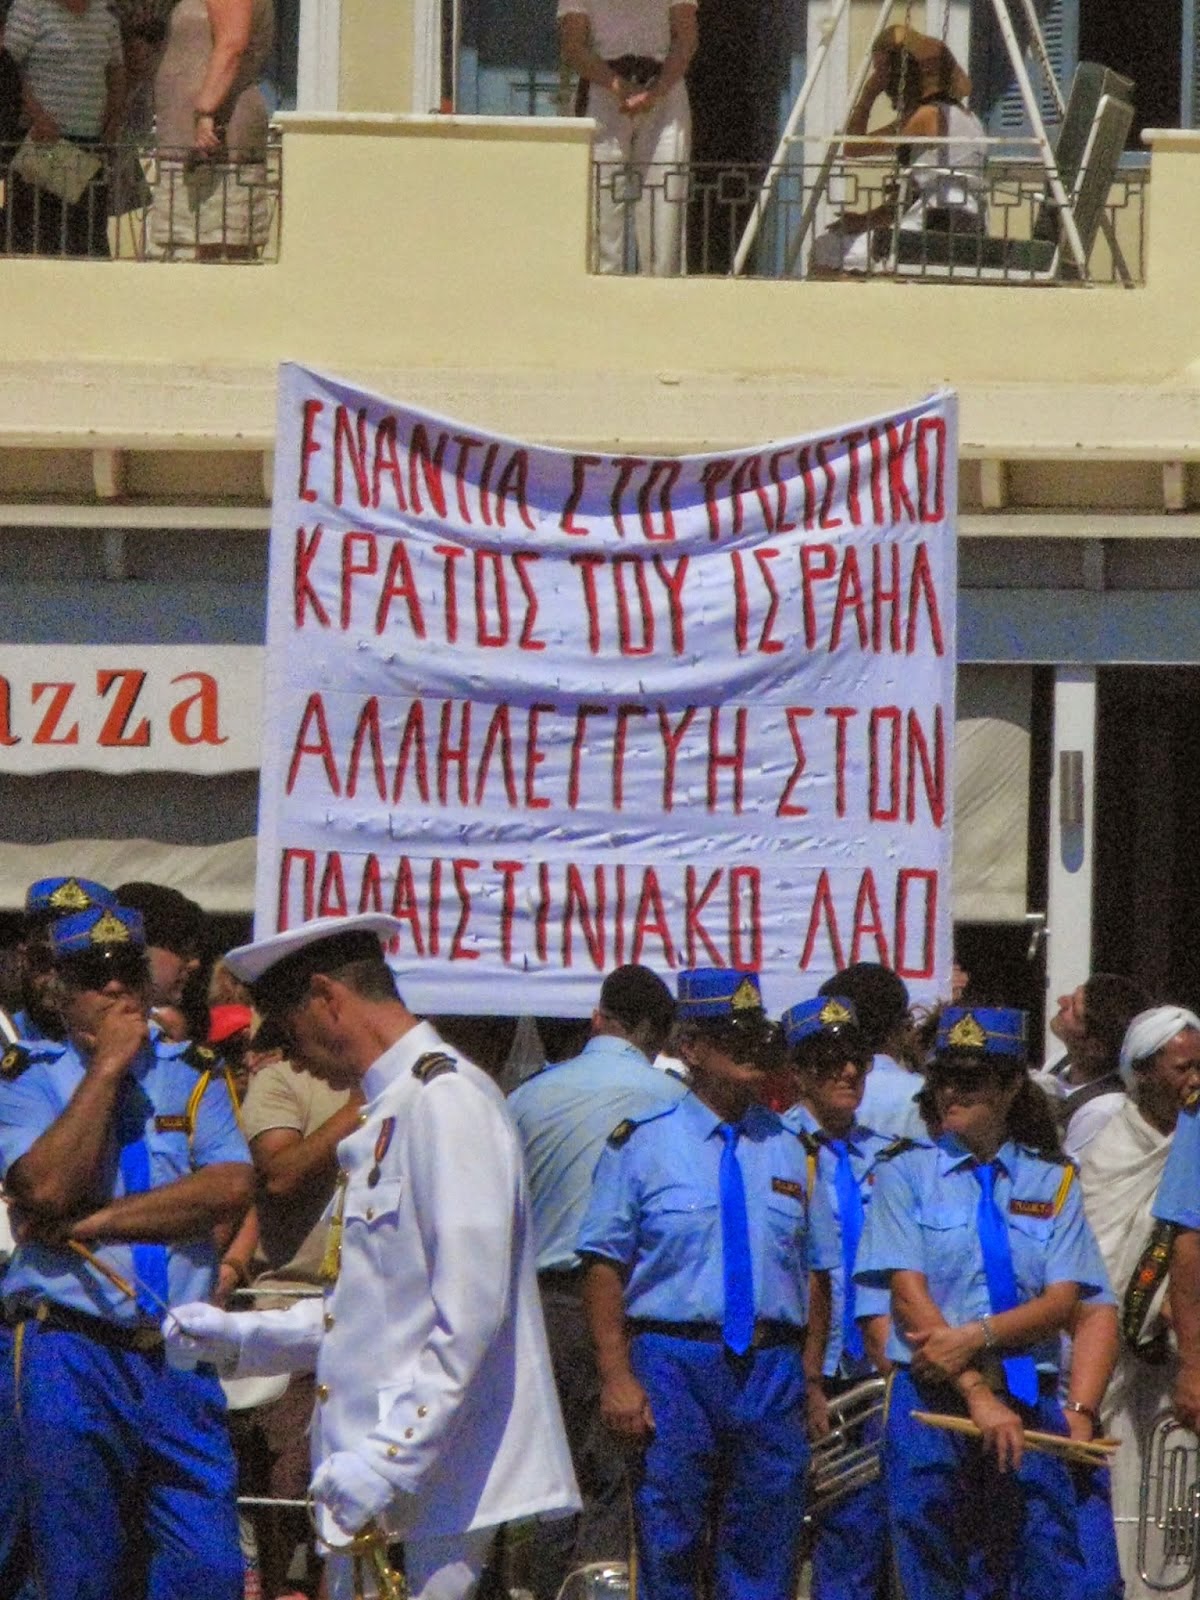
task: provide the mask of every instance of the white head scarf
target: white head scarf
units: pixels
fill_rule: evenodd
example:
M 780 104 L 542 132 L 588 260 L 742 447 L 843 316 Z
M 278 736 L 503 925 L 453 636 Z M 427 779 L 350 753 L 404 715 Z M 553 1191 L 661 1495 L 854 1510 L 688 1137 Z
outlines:
M 1152 1056 L 1181 1032 L 1189 1028 L 1200 1032 L 1200 1017 L 1191 1011 L 1181 1007 L 1164 1005 L 1145 1010 L 1133 1018 L 1125 1034 L 1119 1057 L 1119 1068 L 1122 1079 L 1131 1091 L 1135 1085 L 1134 1065 Z

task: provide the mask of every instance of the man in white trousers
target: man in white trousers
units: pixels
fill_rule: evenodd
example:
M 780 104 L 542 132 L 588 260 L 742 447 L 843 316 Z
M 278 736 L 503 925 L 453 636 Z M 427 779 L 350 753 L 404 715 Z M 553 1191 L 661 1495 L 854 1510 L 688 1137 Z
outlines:
M 286 1037 L 292 1056 L 335 1085 L 360 1084 L 366 1100 L 358 1128 L 337 1146 L 341 1173 L 332 1209 L 324 1296 L 282 1311 L 230 1314 L 203 1303 L 180 1307 L 163 1328 L 171 1359 L 212 1361 L 237 1376 L 316 1370 L 318 1399 L 312 1428 L 313 1492 L 324 1537 L 333 1549 L 371 1524 L 405 1545 L 406 1574 L 413 1600 L 468 1600 L 478 1584 L 498 1525 L 512 1519 L 579 1510 L 579 1502 L 558 1406 L 538 1297 L 520 1144 L 500 1093 L 485 1075 L 406 1009 L 383 958 L 381 943 L 401 926 L 387 915 L 323 919 L 235 950 L 225 960 L 235 975 L 251 986 L 256 1006 Z M 351 1595 L 352 1560 L 333 1555 L 328 1568 L 334 1600 Z
M 684 76 L 698 43 L 696 0 L 558 0 L 557 12 L 563 61 L 581 80 L 580 108 L 597 121 L 592 157 L 598 163 L 596 264 L 601 273 L 623 271 L 626 215 L 633 204 L 639 273 L 678 276 L 683 266 L 682 244 L 688 186 L 685 168 L 690 156 L 691 118 Z

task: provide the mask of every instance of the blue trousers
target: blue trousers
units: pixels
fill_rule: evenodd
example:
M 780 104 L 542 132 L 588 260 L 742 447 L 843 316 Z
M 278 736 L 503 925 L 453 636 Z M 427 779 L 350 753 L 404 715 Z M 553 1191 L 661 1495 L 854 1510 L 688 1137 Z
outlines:
M 1070 1469 L 1076 1496 L 1078 1537 L 1087 1573 L 1086 1600 L 1123 1600 L 1125 1587 L 1120 1568 L 1111 1498 L 1111 1481 L 1108 1469 L 1077 1466 Z
M 791 1600 L 795 1590 L 809 1455 L 801 1345 L 782 1345 L 735 1357 L 720 1345 L 648 1333 L 635 1336 L 631 1351 L 632 1369 L 648 1395 L 656 1427 L 641 1464 L 634 1493 L 635 1531 L 639 1563 L 638 1600 L 696 1600 L 701 1573 L 713 1571 L 712 1594 L 723 1600 Z
M 55 1330 L 30 1320 L 17 1331 L 17 1399 L 20 1436 L 25 1457 L 33 1466 L 25 1484 L 35 1569 L 42 1594 L 86 1600 L 241 1600 L 243 1565 L 238 1542 L 235 1465 L 225 1423 L 223 1394 L 211 1371 L 181 1372 L 167 1368 L 161 1349 L 145 1353 L 117 1348 L 79 1333 Z
M 887 1594 L 889 1563 L 886 1498 L 881 1475 L 876 1481 L 850 1493 L 822 1511 L 816 1524 L 812 1550 L 812 1600 L 882 1600 Z M 856 1430 L 855 1444 L 880 1438 L 883 1423 L 876 1417 Z
M 912 1419 L 913 1409 L 965 1414 L 965 1407 L 945 1386 L 919 1387 L 906 1368 L 897 1368 L 893 1377 L 884 1441 L 884 1475 L 895 1561 L 904 1600 L 1087 1600 L 1087 1577 L 1077 1537 L 1075 1493 L 1068 1467 L 1057 1458 L 1026 1450 L 1018 1471 L 1001 1473 L 976 1441 L 928 1427 Z M 1016 1406 L 1028 1428 L 1067 1433 L 1058 1399 L 1048 1393 L 1034 1407 Z
M 17 1429 L 13 1356 L 13 1333 L 0 1324 L 0 1595 L 18 1600 L 34 1600 L 28 1528 L 24 1494 L 24 1466 Z

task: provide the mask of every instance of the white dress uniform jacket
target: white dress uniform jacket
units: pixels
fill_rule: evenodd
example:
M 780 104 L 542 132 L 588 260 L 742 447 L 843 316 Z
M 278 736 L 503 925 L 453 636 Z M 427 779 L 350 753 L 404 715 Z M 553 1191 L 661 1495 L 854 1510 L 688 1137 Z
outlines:
M 236 1317 L 241 1347 L 236 1376 L 316 1369 L 319 1393 L 311 1436 L 314 1468 L 335 1451 L 353 1449 L 395 1486 L 397 1497 L 382 1520 L 394 1535 L 413 1540 L 458 1534 L 541 1513 L 577 1511 L 579 1501 L 552 1376 L 538 1294 L 521 1147 L 502 1095 L 487 1077 L 422 1022 L 375 1062 L 363 1078 L 367 1101 L 360 1127 L 337 1147 L 345 1187 L 340 1272 L 323 1297 L 288 1309 Z M 326 1516 L 322 1530 L 337 1545 L 345 1537 Z

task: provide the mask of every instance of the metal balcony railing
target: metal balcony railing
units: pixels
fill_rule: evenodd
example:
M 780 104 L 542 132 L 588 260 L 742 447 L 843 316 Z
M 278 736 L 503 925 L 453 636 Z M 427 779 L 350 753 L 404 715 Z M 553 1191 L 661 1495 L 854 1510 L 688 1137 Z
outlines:
M 760 278 L 836 277 L 966 283 L 1143 283 L 1149 170 L 1145 165 L 1118 169 L 1087 232 L 1087 275 L 1080 273 L 1066 242 L 1041 164 L 1029 159 L 989 159 L 982 173 L 942 170 L 946 189 L 969 188 L 978 202 L 977 217 L 951 207 L 920 214 L 906 180 L 893 165 L 839 157 L 831 162 L 790 163 L 778 172 L 765 205 L 762 200 L 765 164 L 703 163 L 641 167 L 618 163 L 595 163 L 592 202 L 592 268 L 602 272 L 646 272 L 657 276 L 730 275 L 756 206 L 762 210 L 741 275 Z M 838 265 L 820 267 L 840 229 L 843 241 L 860 240 Z
M 24 163 L 10 146 L 0 151 L 0 174 L 4 202 L 0 217 L 0 254 L 25 257 L 254 263 L 277 259 L 282 185 L 282 148 L 273 136 L 260 161 L 236 161 L 199 159 L 194 152 L 137 143 L 89 150 L 95 170 L 79 190 L 59 193 L 11 169 Z

